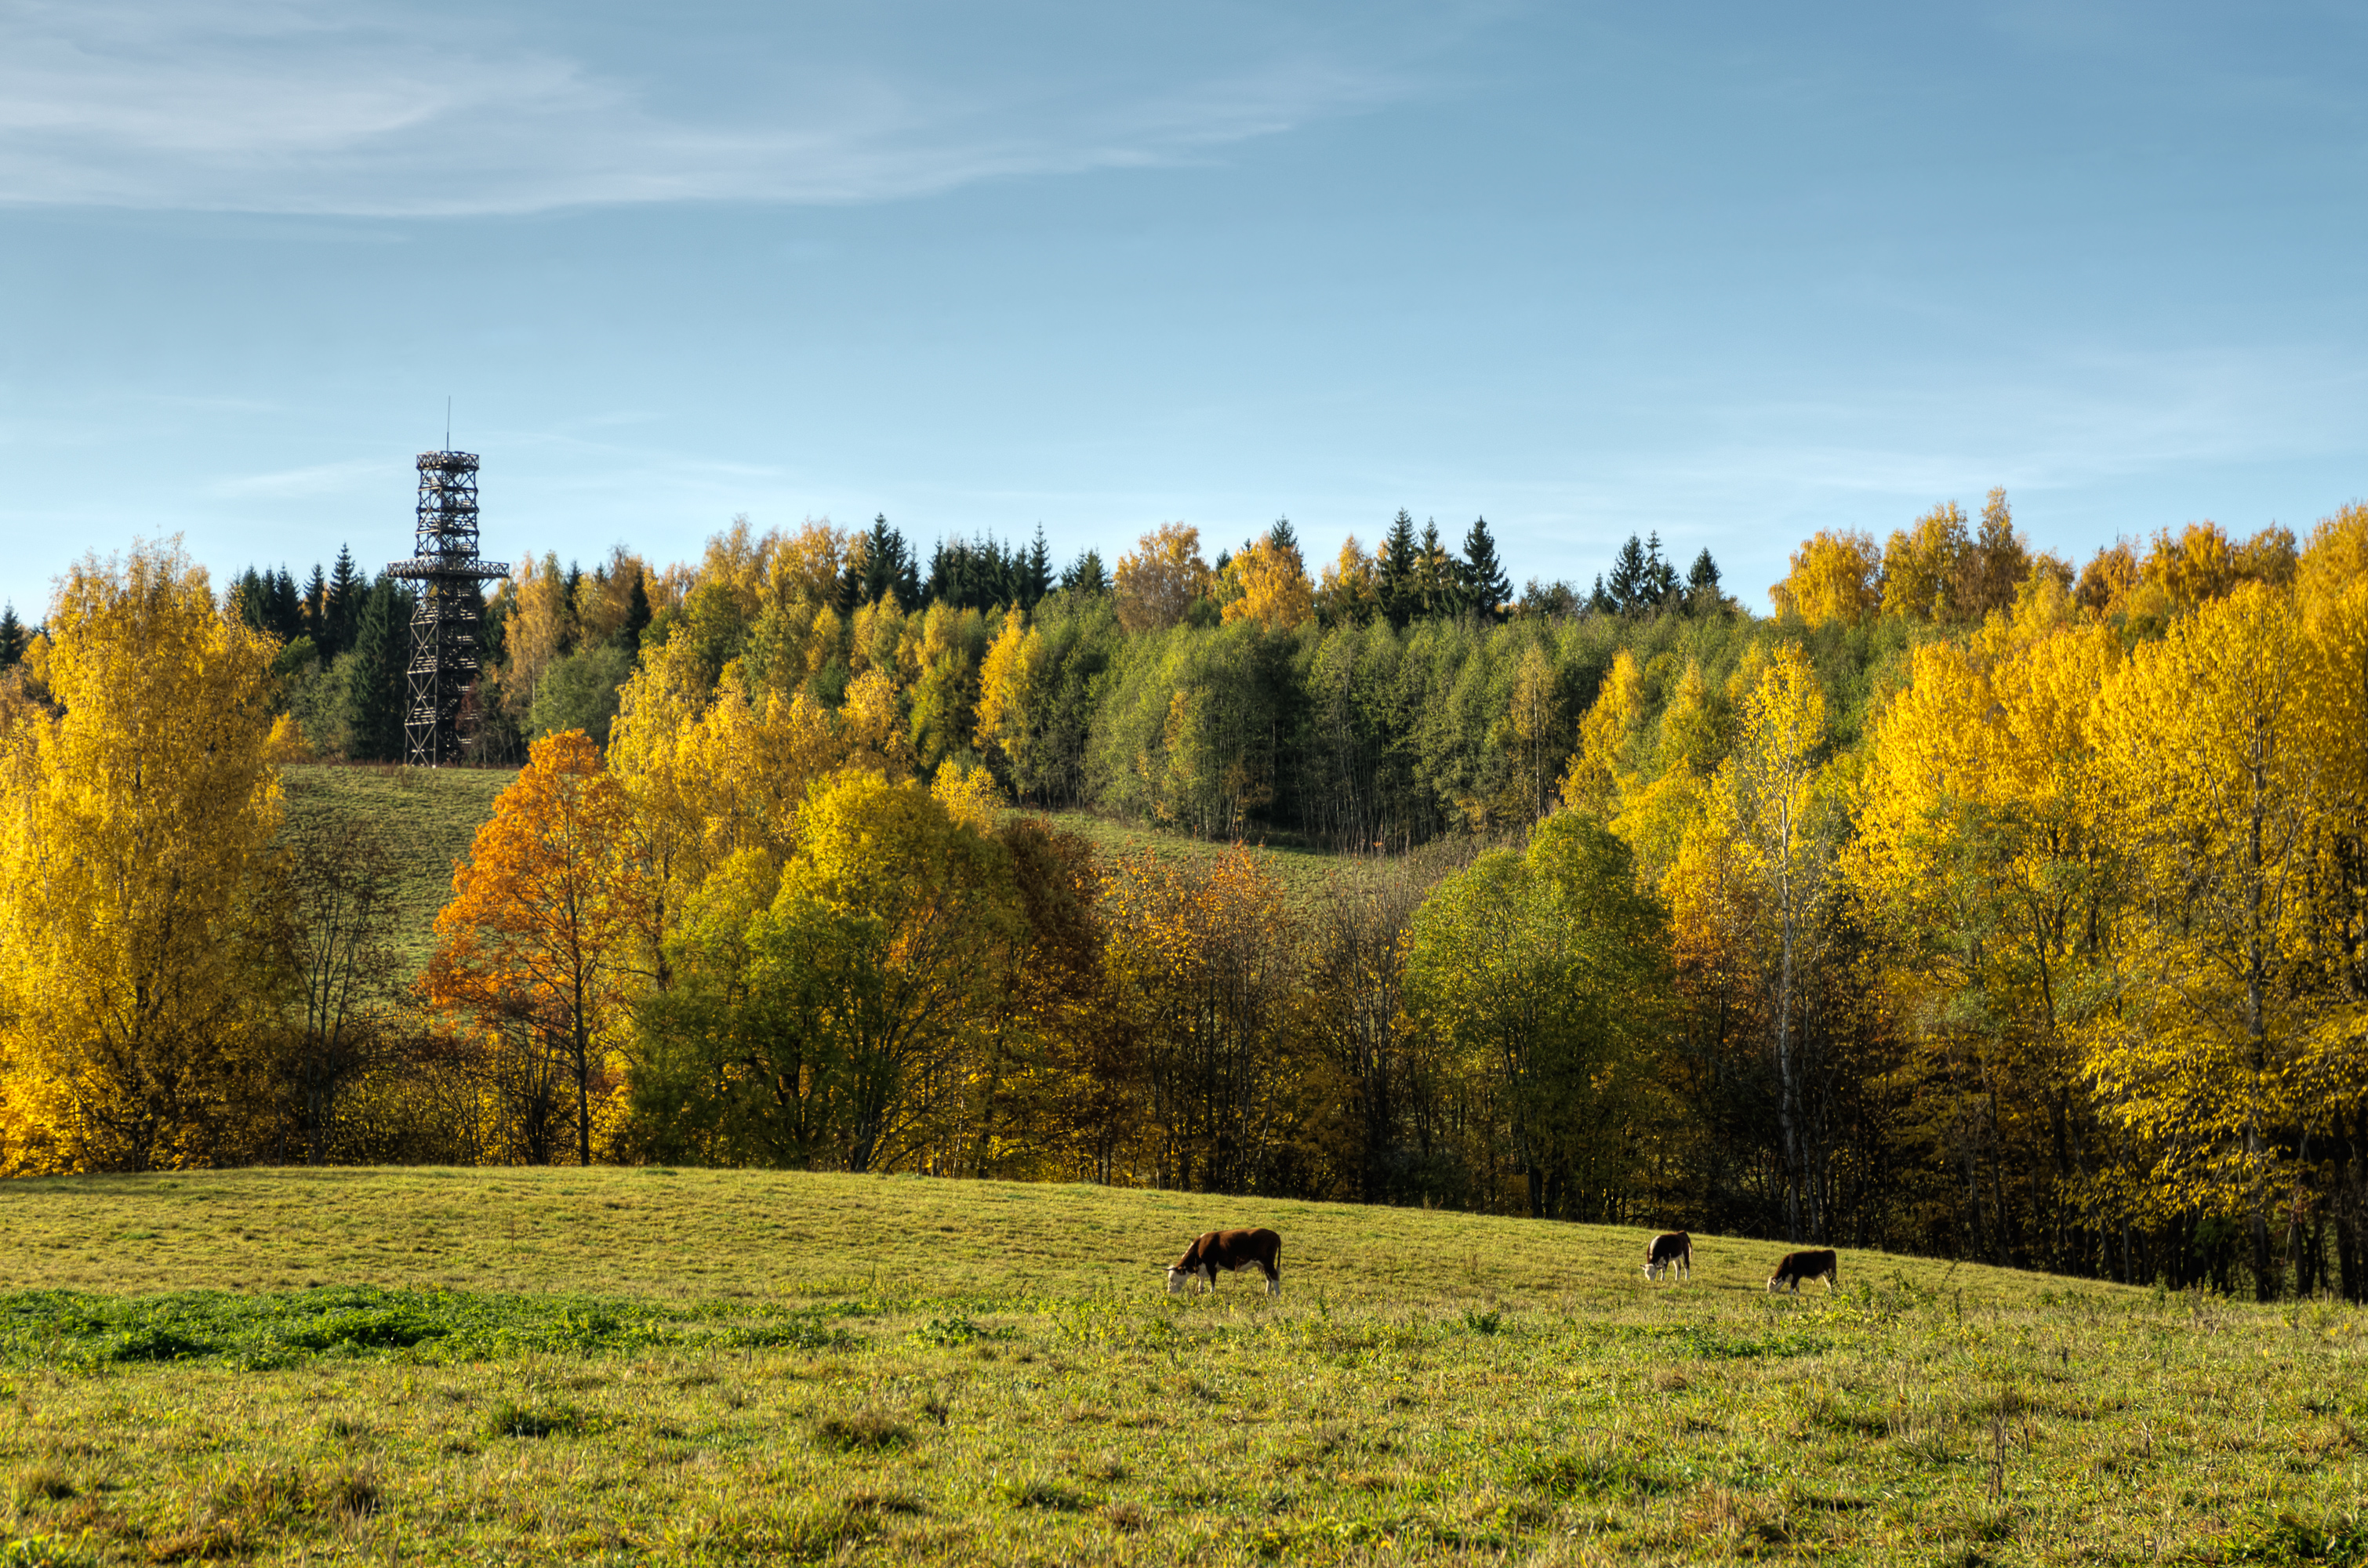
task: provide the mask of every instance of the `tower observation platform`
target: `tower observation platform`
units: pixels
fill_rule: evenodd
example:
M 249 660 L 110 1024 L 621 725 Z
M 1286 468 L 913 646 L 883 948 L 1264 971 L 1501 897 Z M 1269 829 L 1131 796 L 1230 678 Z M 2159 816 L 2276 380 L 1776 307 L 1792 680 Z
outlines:
M 462 761 L 478 728 L 477 687 L 482 672 L 484 583 L 507 576 L 508 564 L 478 559 L 477 454 L 443 450 L 421 453 L 416 461 L 419 475 L 415 555 L 389 564 L 387 575 L 416 584 L 417 596 L 412 618 L 405 717 L 405 761 L 410 766 L 437 767 Z

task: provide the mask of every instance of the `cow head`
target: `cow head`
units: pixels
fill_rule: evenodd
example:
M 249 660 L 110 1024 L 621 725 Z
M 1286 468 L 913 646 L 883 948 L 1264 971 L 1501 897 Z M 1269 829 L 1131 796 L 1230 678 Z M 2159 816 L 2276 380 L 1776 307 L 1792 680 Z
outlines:
M 1167 1289 L 1170 1295 L 1185 1294 L 1193 1277 L 1178 1267 L 1170 1267 L 1167 1271 Z

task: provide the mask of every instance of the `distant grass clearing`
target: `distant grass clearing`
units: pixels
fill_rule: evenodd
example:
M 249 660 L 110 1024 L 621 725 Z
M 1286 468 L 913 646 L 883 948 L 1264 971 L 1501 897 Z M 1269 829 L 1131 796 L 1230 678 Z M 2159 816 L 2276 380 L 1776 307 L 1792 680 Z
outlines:
M 395 943 L 412 970 L 423 968 L 432 949 L 434 917 L 450 897 L 454 862 L 469 854 L 477 827 L 491 817 L 495 798 L 517 778 L 517 768 L 406 768 L 391 766 L 316 764 L 288 767 L 281 769 L 289 825 L 317 829 L 336 837 L 375 836 L 396 858 L 396 877 L 392 893 Z

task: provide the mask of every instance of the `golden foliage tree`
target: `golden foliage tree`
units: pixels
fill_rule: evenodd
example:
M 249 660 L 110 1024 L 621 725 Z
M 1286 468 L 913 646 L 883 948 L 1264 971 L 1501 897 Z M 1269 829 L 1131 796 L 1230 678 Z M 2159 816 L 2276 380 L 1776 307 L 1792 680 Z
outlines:
M 539 564 L 530 554 L 522 557 L 500 592 L 511 600 L 504 638 L 504 658 L 494 687 L 504 708 L 521 722 L 528 718 L 542 677 L 561 657 L 574 619 L 565 578 L 555 554 L 547 552 Z
M 1314 596 L 1314 607 L 1326 625 L 1360 624 L 1381 614 L 1379 564 L 1352 533 L 1345 539 L 1336 561 L 1325 566 Z
M 1611 668 L 1579 726 L 1579 746 L 1567 764 L 1560 786 L 1561 801 L 1568 809 L 1609 820 L 1617 812 L 1628 778 L 1628 746 L 1641 710 L 1643 673 L 1634 654 L 1624 648 L 1615 654 Z
M 2157 1148 L 2152 1188 L 2169 1205 L 2241 1219 L 2252 1235 L 2257 1287 L 2270 1291 L 2270 1193 L 2294 1152 L 2276 1147 L 2278 1128 L 2330 1130 L 2319 1111 L 2333 1102 L 2308 1071 L 2312 1017 L 2307 915 L 2316 834 L 2342 790 L 2342 760 L 2362 743 L 2329 728 L 2323 652 L 2308 637 L 2290 595 L 2250 582 L 2174 623 L 2161 642 L 2142 647 L 2100 704 L 2100 735 L 2116 833 L 2130 858 L 2135 884 L 2126 916 L 2129 996 L 2096 1038 L 2089 1068 L 2113 1112 Z
M 1288 912 L 1274 883 L 1249 854 L 1239 847 L 1202 870 L 1152 854 L 1119 858 L 1109 871 L 1105 907 L 1109 938 L 1105 960 L 1114 1011 L 1131 1034 L 1134 1119 L 1149 1139 L 1142 1175 L 1158 1185 L 1238 1191 L 1253 1189 L 1289 1133 L 1294 1108 L 1289 1096 L 1297 956 Z
M 1964 514 L 1952 500 L 1937 506 L 1915 521 L 1910 529 L 1893 532 L 1884 548 L 1882 562 L 1882 608 L 1885 615 L 1929 620 L 1952 619 L 1958 567 L 1970 546 Z
M 0 751 L 0 1069 L 6 1080 L 6 1162 L 12 1169 L 147 1169 L 208 1163 L 231 1133 L 220 1122 L 236 1081 L 248 1073 L 271 998 L 256 933 L 279 808 L 279 784 L 265 756 L 271 727 L 270 642 L 217 610 L 206 577 L 174 543 L 137 545 L 124 559 L 85 558 L 68 572 L 50 615 L 45 678 L 61 712 L 15 707 Z
M 1260 539 L 1235 554 L 1226 563 L 1225 578 L 1234 594 L 1223 607 L 1223 620 L 1255 619 L 1271 630 L 1289 630 L 1315 618 L 1315 597 L 1297 545 L 1269 537 Z
M 1931 1054 L 1924 1071 L 1928 1109 L 1964 1178 L 1972 1251 L 2002 1261 L 2042 1256 L 2069 1222 L 2099 1233 L 2112 1216 L 2096 1206 L 2110 1154 L 2082 1084 L 2077 1035 L 2098 987 L 2118 856 L 2099 814 L 2101 787 L 2091 709 L 2119 664 L 2120 643 L 2100 625 L 2072 626 L 2070 602 L 2052 578 L 2047 593 L 1958 643 L 1930 643 L 1915 650 L 1911 682 L 1878 719 L 1857 789 L 1859 835 L 1847 860 L 1851 884 L 1896 953 L 1890 985 Z
M 1114 574 L 1114 591 L 1120 625 L 1130 633 L 1164 629 L 1181 623 L 1194 600 L 1211 593 L 1215 579 L 1201 552 L 1199 529 L 1179 522 L 1164 524 L 1141 537 L 1135 549 L 1121 558 Z
M 1811 969 L 1824 954 L 1837 883 L 1833 873 L 1839 830 L 1824 771 L 1828 740 L 1826 698 L 1814 670 L 1797 648 L 1780 648 L 1740 706 L 1733 751 L 1712 780 L 1710 811 L 1695 831 L 1724 840 L 1719 881 L 1727 885 L 1724 896 L 1748 941 L 1776 1072 L 1779 1121 L 1787 1169 L 1786 1216 L 1790 1237 L 1822 1233 L 1823 1218 L 1816 1206 L 1820 1187 L 1811 1179 L 1805 1132 L 1807 1062 L 1803 1015 Z
M 1835 619 L 1854 624 L 1874 613 L 1884 605 L 1883 558 L 1872 537 L 1861 532 L 1820 530 L 1792 554 L 1790 574 L 1769 591 L 1779 615 L 1797 614 L 1812 627 Z
M 1005 615 L 1001 629 L 981 663 L 975 731 L 976 744 L 982 751 L 993 746 L 1004 758 L 1012 778 L 1024 778 L 1032 759 L 1032 740 L 1029 728 L 1030 703 L 1047 657 L 1042 632 L 1027 626 L 1025 614 L 1014 608 Z

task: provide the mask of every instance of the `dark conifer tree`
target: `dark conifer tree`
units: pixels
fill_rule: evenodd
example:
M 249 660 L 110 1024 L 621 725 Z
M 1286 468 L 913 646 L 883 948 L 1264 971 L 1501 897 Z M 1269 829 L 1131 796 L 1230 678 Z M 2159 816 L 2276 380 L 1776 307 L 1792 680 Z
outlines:
M 1675 571 L 1662 556 L 1656 531 L 1642 542 L 1634 535 L 1621 547 L 1611 574 L 1607 591 L 1616 608 L 1624 613 L 1652 611 L 1676 605 L 1681 584 Z
M 324 658 L 327 658 L 331 633 L 327 625 L 328 596 L 326 578 L 322 567 L 316 562 L 305 582 L 302 596 L 302 634 L 311 639 Z
M 1021 602 L 1028 559 L 1024 551 L 990 537 L 985 542 L 984 582 L 978 594 L 975 608 L 985 609 L 1017 606 Z
M 268 613 L 266 629 L 285 643 L 305 634 L 304 599 L 291 574 L 284 566 L 271 578 Z
M 401 761 L 404 756 L 404 722 L 406 689 L 408 594 L 394 578 L 382 576 L 364 597 L 351 651 L 354 655 L 345 694 L 347 751 L 352 759 L 365 761 Z
M 1476 518 L 1464 541 L 1461 574 L 1463 591 L 1468 607 L 1492 620 L 1501 620 L 1513 590 L 1497 557 L 1490 532 L 1484 517 Z
M 575 651 L 581 636 L 581 624 L 577 608 L 581 600 L 579 591 L 585 575 L 579 562 L 571 561 L 564 579 L 560 616 L 560 631 L 557 652 L 562 657 Z
M 1106 594 L 1111 590 L 1110 580 L 1097 550 L 1088 549 L 1063 573 L 1060 582 L 1061 591 L 1083 594 Z
M 11 603 L 0 608 L 0 669 L 11 666 L 21 661 L 29 642 L 29 636 L 18 619 Z
M 1416 596 L 1421 617 L 1452 616 L 1460 613 L 1463 604 L 1458 562 L 1447 552 L 1434 518 L 1425 524 L 1417 553 Z
M 1590 613 L 1606 615 L 1618 613 L 1619 604 L 1607 590 L 1604 576 L 1600 574 L 1596 576 L 1588 607 Z
M 1663 557 L 1656 529 L 1648 536 L 1646 543 L 1646 563 L 1643 608 L 1676 608 L 1680 583 L 1673 568 Z
M 926 602 L 922 591 L 916 552 L 904 547 L 902 538 L 898 537 L 902 564 L 894 585 L 900 606 L 926 608 Z
M 962 588 L 961 554 L 962 550 L 961 542 L 940 540 L 933 549 L 928 573 L 924 586 L 925 597 L 931 601 L 958 602 Z
M 1410 515 L 1402 508 L 1393 522 L 1381 551 L 1378 565 L 1378 595 L 1382 610 L 1395 626 L 1405 627 L 1419 609 L 1416 596 L 1417 588 L 1418 549 Z
M 229 593 L 227 610 L 244 624 L 256 631 L 268 630 L 268 589 L 266 579 L 251 565 L 233 581 Z
M 1267 537 L 1269 544 L 1277 550 L 1296 550 L 1297 542 L 1294 531 L 1287 517 L 1281 517 L 1269 529 Z
M 638 656 L 643 634 L 653 618 L 643 574 L 636 573 L 629 594 L 625 618 L 616 635 L 617 641 L 630 653 Z
M 324 658 L 332 658 L 351 646 L 370 585 L 366 576 L 357 569 L 349 549 L 342 544 L 326 584 L 324 626 L 325 639 L 321 644 Z
M 1046 537 L 1040 522 L 1032 543 L 1027 553 L 1021 574 L 1019 589 L 1021 608 L 1030 611 L 1053 586 L 1053 576 Z
M 1685 596 L 1686 608 L 1690 613 L 1700 614 L 1724 608 L 1725 599 L 1720 585 L 1720 574 L 1710 551 L 1705 547 L 1697 557 L 1689 573 Z
M 894 591 L 901 608 L 909 611 L 923 605 L 922 588 L 917 562 L 900 532 L 889 525 L 883 514 L 879 515 L 864 537 L 856 603 L 874 603 Z

